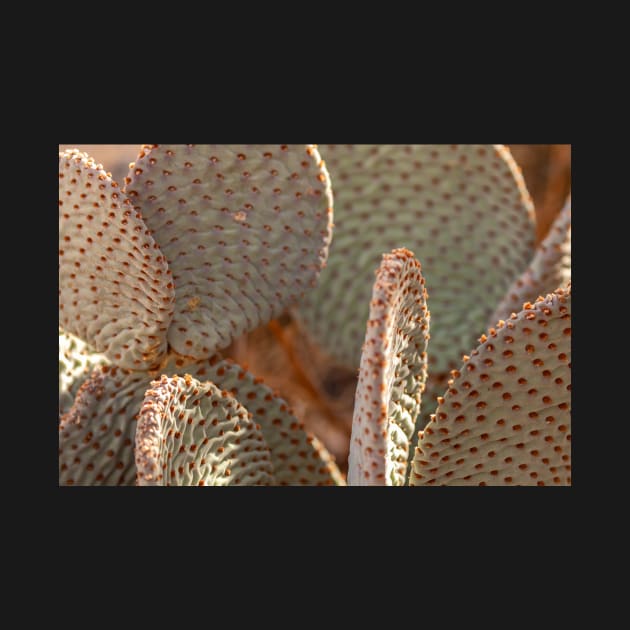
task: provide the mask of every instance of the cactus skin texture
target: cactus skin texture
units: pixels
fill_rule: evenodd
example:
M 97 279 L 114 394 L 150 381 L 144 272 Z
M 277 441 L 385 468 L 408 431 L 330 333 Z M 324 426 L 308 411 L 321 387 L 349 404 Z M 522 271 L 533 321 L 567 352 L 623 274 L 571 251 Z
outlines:
M 525 302 L 535 301 L 537 297 L 546 295 L 559 287 L 566 286 L 571 280 L 571 198 L 569 197 L 550 228 L 549 232 L 539 245 L 532 261 L 523 274 L 517 278 L 489 320 L 491 324 L 508 317 L 514 312 L 519 312 Z
M 125 191 L 142 214 L 168 261 L 175 287 L 175 310 L 168 334 L 169 345 L 178 353 L 202 359 L 229 345 L 233 339 L 277 316 L 314 284 L 327 257 L 332 227 L 332 197 L 328 173 L 314 145 L 145 145 L 126 180 Z
M 519 170 L 507 148 L 497 145 L 320 145 L 319 149 L 331 175 L 335 207 L 335 228 L 326 269 L 322 273 L 317 288 L 304 297 L 295 312 L 305 331 L 337 359 L 354 368 L 358 367 L 367 318 L 373 270 L 378 266 L 382 253 L 403 247 L 413 251 L 421 262 L 431 304 L 432 322 L 430 362 L 431 373 L 438 375 L 456 367 L 462 354 L 467 351 L 485 329 L 488 317 L 513 280 L 524 271 L 534 252 L 535 222 L 532 203 Z
M 152 372 L 127 370 L 108 366 L 96 369 L 84 383 L 71 408 L 62 418 L 59 431 L 59 447 L 60 485 L 135 485 L 137 477 L 133 449 L 137 424 L 136 418 L 154 378 L 160 374 L 175 377 L 177 371 L 184 370 L 201 382 L 209 382 L 230 394 L 252 418 L 271 452 L 270 456 L 274 471 L 272 480 L 264 481 L 273 485 L 345 485 L 344 479 L 326 448 L 313 436 L 305 431 L 302 424 L 293 416 L 286 402 L 257 378 L 233 362 L 214 356 L 207 360 L 193 361 L 188 357 L 173 355 L 159 368 Z M 168 481 L 173 485 L 181 484 L 192 478 L 178 476 Z M 217 485 L 206 479 L 206 485 Z M 257 479 L 250 478 L 248 483 L 254 483 Z
M 147 369 L 166 352 L 166 334 L 172 314 L 174 295 L 166 262 L 142 218 L 109 175 L 87 155 L 76 150 L 59 153 L 59 324 L 66 331 L 78 337 L 117 365 L 131 369 Z
M 59 427 L 59 485 L 136 485 L 136 469 L 134 463 L 134 438 L 136 426 L 135 418 L 141 406 L 148 381 L 146 372 L 136 372 L 115 366 L 104 366 L 95 369 L 91 376 L 81 385 L 72 407 L 61 419 Z
M 409 445 L 420 410 L 420 401 L 427 375 L 427 349 L 430 317 L 426 304 L 427 295 L 420 265 L 411 252 L 405 249 L 397 249 L 385 255 L 376 273 L 356 392 L 349 460 L 348 483 L 352 485 L 405 485 Z
M 76 395 L 83 382 L 87 379 L 94 368 L 110 363 L 103 354 L 94 353 L 87 344 L 75 336 L 68 333 L 59 328 L 59 416 L 64 414 L 71 408 Z
M 532 304 L 526 303 L 522 311 L 499 323 L 480 339 L 480 344 L 454 374 L 433 418 L 421 434 L 414 457 L 409 485 L 571 485 L 571 287 L 561 288 Z
M 131 169 L 123 192 L 98 163 L 76 149 L 59 153 L 59 231 L 60 325 L 121 367 L 138 370 L 155 368 L 167 354 L 167 340 L 174 351 L 197 359 L 208 358 L 239 335 L 275 317 L 314 284 L 327 257 L 332 227 L 332 196 L 328 174 L 314 145 L 200 145 L 145 145 Z
M 59 485 L 345 485 L 345 481 L 325 447 L 304 429 L 284 399 L 241 366 L 216 354 L 240 335 L 276 316 L 302 296 L 294 311 L 312 346 L 350 373 L 358 367 L 347 485 L 571 485 L 571 198 L 534 255 L 534 224 L 531 200 L 509 151 L 500 145 L 406 146 L 323 146 L 330 177 L 315 145 L 144 145 L 121 190 L 104 169 L 79 150 L 60 152 Z M 333 191 L 335 195 L 336 235 L 324 273 L 331 240 Z M 492 312 L 499 322 L 474 342 Z M 472 346 L 462 365 L 455 358 Z M 426 413 L 438 405 L 425 427 Z
M 302 423 L 298 421 L 284 399 L 278 396 L 258 378 L 237 364 L 229 360 L 222 360 L 207 366 L 203 376 L 228 392 L 240 401 L 252 415 L 254 420 L 259 426 L 266 443 L 269 445 L 274 472 L 274 485 L 345 485 L 344 479 L 330 454 L 316 437 L 306 432 Z
M 222 370 L 214 351 L 229 344 L 234 338 L 279 314 L 314 284 L 327 257 L 332 227 L 332 195 L 327 171 L 314 145 L 180 145 L 145 145 L 132 165 L 123 192 L 98 163 L 76 149 L 59 153 L 60 289 L 60 323 L 69 334 L 60 337 L 60 393 L 59 460 L 61 484 L 133 484 L 136 480 L 133 450 L 137 414 L 151 380 L 160 374 L 172 375 L 177 366 L 188 365 L 192 371 L 209 369 L 200 359 Z M 231 389 L 242 391 L 250 402 L 258 397 L 257 414 L 271 417 L 263 422 L 266 436 L 275 446 L 278 484 L 341 484 L 345 483 L 330 454 L 315 437 L 307 434 L 282 400 L 240 367 L 223 367 L 228 380 L 237 373 L 239 383 L 230 382 Z
M 162 376 L 160 380 L 152 383 L 152 389 L 148 390 L 139 414 L 135 453 L 139 485 L 270 485 L 274 479 L 270 454 L 259 427 L 251 419 L 247 410 L 227 392 L 221 390 L 209 382 L 200 382 L 187 374 L 183 378 Z

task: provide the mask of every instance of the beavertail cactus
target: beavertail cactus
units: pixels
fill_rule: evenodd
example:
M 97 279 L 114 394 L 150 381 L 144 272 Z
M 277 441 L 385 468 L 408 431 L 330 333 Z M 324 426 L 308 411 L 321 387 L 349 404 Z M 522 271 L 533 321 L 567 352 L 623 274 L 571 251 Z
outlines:
M 426 304 L 426 292 L 420 264 L 407 249 L 399 249 L 384 255 L 376 276 L 373 291 L 356 393 L 349 461 L 348 482 L 353 485 L 403 485 L 405 481 L 409 448 L 420 409 L 421 396 L 427 376 L 427 349 L 430 317 Z
M 460 370 L 455 371 L 444 396 L 440 398 L 436 414 L 421 434 L 414 458 L 410 485 L 439 484 L 468 485 L 569 485 L 571 481 L 571 284 L 565 289 L 561 288 L 532 304 L 527 303 L 522 310 L 481 337 L 480 344 L 465 361 Z
M 59 162 L 59 322 L 64 331 L 75 335 L 119 366 L 134 369 L 147 369 L 166 352 L 166 335 L 173 311 L 174 292 L 167 263 L 139 213 L 109 175 L 87 155 L 76 150 L 60 153 Z
M 280 313 L 313 284 L 327 257 L 332 221 L 332 201 L 329 178 L 315 146 L 196 146 L 146 145 L 131 168 L 124 192 L 94 160 L 76 150 L 61 153 L 59 174 L 60 266 L 60 325 L 121 367 L 146 370 L 156 366 L 166 356 L 167 342 L 174 351 L 197 359 L 207 358 L 230 343 L 234 336 L 262 324 Z
M 134 462 L 134 445 L 137 434 L 137 415 L 146 399 L 147 393 L 155 384 L 155 372 L 133 371 L 107 365 L 96 369 L 80 388 L 73 405 L 61 420 L 59 442 L 60 482 L 64 484 L 135 485 L 139 474 Z M 270 485 L 346 485 L 342 475 L 326 448 L 313 436 L 305 431 L 303 424 L 295 417 L 286 402 L 250 373 L 229 360 L 223 360 L 216 356 L 206 360 L 191 362 L 182 357 L 173 356 L 161 369 L 162 377 L 174 376 L 184 365 L 189 377 L 200 383 L 212 383 L 237 403 L 254 422 L 270 455 L 273 471 Z M 168 483 L 181 483 L 185 478 L 176 477 Z
M 344 480 L 325 448 L 313 437 L 308 435 L 284 402 L 240 367 L 223 360 L 209 367 L 210 380 L 203 382 L 186 375 L 185 379 L 163 377 L 146 395 L 136 434 L 136 462 L 138 466 L 140 484 L 181 485 L 223 485 L 245 483 L 253 485 L 345 485 Z M 214 439 L 226 464 L 222 469 L 207 470 L 208 479 L 199 470 L 191 477 L 193 470 L 214 461 L 205 451 L 197 451 L 198 445 Z M 178 443 L 179 453 L 190 453 L 188 464 L 177 464 L 177 472 L 190 475 L 182 481 L 177 475 L 172 464 L 175 451 L 169 445 L 173 436 L 178 440 L 189 442 L 183 451 Z M 239 431 L 244 424 L 248 429 L 244 435 L 233 435 L 228 447 L 224 444 L 231 436 L 223 436 L 225 431 Z M 226 421 L 237 418 L 236 429 L 227 429 L 217 418 L 217 414 Z M 158 470 L 170 467 L 171 472 L 163 477 Z M 190 408 L 200 406 L 192 420 Z M 231 477 L 229 471 L 236 469 L 239 473 Z M 218 382 L 223 389 L 218 389 L 211 381 Z M 203 426 L 204 438 L 198 435 Z M 211 476 L 220 473 L 220 478 Z
M 134 440 L 136 425 L 136 418 L 151 378 L 144 372 L 137 372 L 109 365 L 95 369 L 91 376 L 83 382 L 69 411 L 61 417 L 59 428 L 59 483 L 65 485 L 135 485 L 137 473 L 134 463 Z
M 218 353 L 244 334 L 282 314 L 290 305 L 307 339 L 299 351 L 325 356 L 341 370 L 357 371 L 347 480 L 349 485 L 567 485 L 571 483 L 571 199 L 536 251 L 533 207 L 519 170 L 507 149 L 499 145 L 351 146 L 325 145 L 321 150 L 325 165 L 315 145 L 144 145 L 121 190 L 103 168 L 77 149 L 60 153 L 59 483 L 67 485 L 345 485 L 346 481 L 325 446 L 306 430 L 285 399 L 244 368 Z M 333 193 L 335 204 L 335 233 L 332 239 Z
M 236 337 L 277 316 L 314 283 L 327 257 L 331 235 L 332 203 L 329 177 L 314 146 L 222 145 L 147 145 L 130 169 L 125 191 L 138 209 L 168 262 L 175 290 L 175 308 L 168 332 L 168 342 L 174 351 L 199 359 L 208 357 L 216 350 L 226 347 Z
M 327 256 L 332 224 L 332 199 L 328 175 L 314 145 L 198 146 L 144 145 L 122 191 L 103 168 L 77 149 L 60 153 L 60 340 L 60 483 L 132 484 L 137 480 L 133 448 L 136 431 L 136 417 L 153 379 L 160 374 L 167 378 L 185 365 L 188 372 L 200 375 L 222 361 L 213 353 L 231 342 L 234 337 L 279 314 L 314 283 Z M 340 473 L 324 447 L 292 416 L 286 404 L 243 369 L 229 386 L 257 403 L 256 414 L 268 414 L 264 434 L 270 441 L 278 464 L 275 483 L 343 483 Z M 221 384 L 223 374 L 234 375 L 235 369 L 218 366 L 214 386 Z M 88 379 L 87 366 L 97 368 Z
M 518 168 L 507 148 L 497 145 L 320 145 L 320 151 L 331 175 L 335 204 L 335 231 L 327 265 L 316 288 L 298 305 L 297 314 L 306 333 L 338 360 L 355 369 L 359 364 L 374 270 L 384 252 L 403 247 L 413 252 L 422 263 L 428 293 L 431 300 L 432 326 L 429 360 L 432 372 L 437 375 L 453 368 L 485 328 L 488 317 L 513 280 L 524 271 L 534 252 L 535 226 L 532 203 Z
M 252 415 L 253 419 L 260 427 L 264 440 L 269 446 L 274 473 L 274 485 L 345 485 L 345 481 L 330 454 L 317 438 L 306 431 L 302 422 L 298 421 L 285 400 L 279 396 L 247 370 L 229 360 L 211 362 L 204 370 L 197 369 L 196 373 L 216 384 L 239 400 Z
M 139 485 L 271 485 L 273 476 L 270 454 L 258 426 L 252 420 L 246 409 L 227 393 L 209 382 L 201 383 L 187 374 L 184 378 L 164 376 L 147 391 L 139 416 L 135 454 Z

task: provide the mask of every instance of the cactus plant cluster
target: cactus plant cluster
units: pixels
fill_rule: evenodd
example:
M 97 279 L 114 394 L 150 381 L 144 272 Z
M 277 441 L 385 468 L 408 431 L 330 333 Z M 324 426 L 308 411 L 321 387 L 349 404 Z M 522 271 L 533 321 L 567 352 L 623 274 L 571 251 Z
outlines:
M 77 149 L 59 153 L 59 350 L 59 482 L 63 485 L 568 485 L 571 481 L 571 274 L 571 207 L 569 199 L 545 239 L 535 248 L 535 210 L 519 169 L 506 147 L 493 145 L 143 145 L 121 188 L 99 164 Z M 301 330 L 301 356 L 319 353 L 357 376 L 347 478 L 342 474 L 325 446 L 304 425 L 282 397 L 225 354 L 234 340 L 289 311 Z M 306 360 L 304 367 L 316 390 L 321 384 Z

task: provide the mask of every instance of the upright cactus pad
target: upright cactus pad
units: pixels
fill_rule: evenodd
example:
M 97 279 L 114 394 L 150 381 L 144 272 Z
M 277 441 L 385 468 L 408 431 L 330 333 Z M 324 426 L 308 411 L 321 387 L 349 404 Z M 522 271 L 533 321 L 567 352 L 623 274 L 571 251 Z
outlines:
M 448 390 L 440 400 L 435 416 L 421 434 L 414 457 L 410 485 L 571 485 L 571 286 L 565 289 L 561 288 L 532 304 L 526 302 L 524 309 L 482 336 L 481 343 L 453 376 Z
M 161 374 L 173 375 L 184 366 L 191 373 L 203 372 L 208 362 L 192 363 L 190 358 L 169 355 L 163 359 L 161 364 L 154 371 L 132 371 L 109 365 L 98 366 L 84 382 L 60 422 L 59 445 L 60 484 L 65 485 L 135 485 L 137 476 L 134 459 L 134 445 L 137 422 L 136 418 L 152 381 Z
M 268 448 L 257 425 L 252 422 L 246 409 L 227 392 L 208 382 L 200 382 L 189 375 L 182 377 L 163 377 L 148 391 L 139 416 L 135 453 L 139 485 L 270 485 L 273 481 L 273 471 Z
M 94 368 L 100 366 L 110 364 L 104 355 L 93 352 L 85 342 L 59 328 L 59 416 L 65 414 L 72 406 L 75 396 L 83 382 L 87 379 Z
M 327 258 L 332 226 L 332 196 L 328 174 L 316 148 L 312 145 L 146 145 L 131 168 L 125 190 L 143 216 L 168 261 L 175 286 L 175 311 L 167 339 L 174 351 L 199 359 L 207 358 L 217 350 L 226 347 L 233 339 L 278 315 L 315 282 Z
M 524 302 L 535 301 L 537 297 L 546 295 L 558 287 L 566 286 L 571 279 L 571 199 L 570 196 L 553 223 L 547 235 L 540 244 L 532 261 L 523 274 L 515 280 L 489 321 L 492 324 L 500 319 L 508 318 L 511 313 L 520 311 Z
M 405 485 L 409 445 L 420 410 L 421 396 L 427 376 L 427 349 L 430 317 L 426 302 L 427 296 L 420 264 L 407 249 L 399 249 L 384 255 L 376 274 L 361 361 L 355 404 L 349 459 L 348 481 L 350 485 Z
M 59 153 L 59 324 L 68 332 L 77 336 L 117 365 L 131 369 L 145 369 L 158 361 L 166 350 L 166 336 L 172 313 L 174 294 L 166 261 L 140 215 L 102 167 L 77 149 Z
M 526 267 L 534 252 L 535 230 L 533 206 L 522 177 L 508 150 L 500 145 L 320 145 L 320 152 L 330 173 L 335 201 L 335 229 L 327 266 L 316 289 L 305 296 L 296 313 L 307 331 L 335 357 L 352 367 L 358 367 L 368 311 L 373 270 L 378 266 L 382 253 L 398 248 L 408 248 L 421 260 L 431 305 L 432 321 L 430 361 L 432 373 L 443 373 L 457 366 L 461 356 L 484 330 L 488 317 L 511 283 Z

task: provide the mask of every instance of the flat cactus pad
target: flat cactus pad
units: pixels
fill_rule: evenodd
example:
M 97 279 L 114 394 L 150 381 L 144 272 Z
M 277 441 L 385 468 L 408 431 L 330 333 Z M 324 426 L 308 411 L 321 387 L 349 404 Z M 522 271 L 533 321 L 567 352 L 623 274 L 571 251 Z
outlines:
M 59 154 L 59 324 L 66 331 L 77 336 L 117 365 L 131 369 L 145 369 L 158 362 L 166 350 L 166 337 L 173 310 L 174 293 L 166 261 L 140 215 L 107 172 L 84 153 L 74 149 Z
M 570 285 L 532 303 L 525 304 L 524 309 L 482 336 L 480 344 L 453 375 L 449 388 L 440 400 L 435 416 L 421 434 L 414 458 L 409 485 L 571 485 L 571 289 Z
M 315 290 L 306 294 L 296 310 L 306 332 L 336 358 L 353 368 L 358 368 L 368 313 L 373 270 L 378 266 L 382 254 L 397 248 L 407 248 L 421 261 L 432 312 L 431 349 L 429 355 L 430 373 L 445 373 L 458 366 L 461 355 L 469 349 L 486 327 L 487 319 L 513 280 L 524 270 L 534 254 L 535 222 L 533 206 L 520 172 L 507 148 L 499 145 L 320 145 L 319 149 L 330 174 L 334 196 L 335 228 L 327 265 Z
M 175 311 L 167 339 L 174 351 L 199 359 L 208 358 L 217 350 L 228 346 L 233 339 L 279 315 L 314 284 L 327 258 L 332 226 L 332 197 L 328 174 L 316 148 L 311 145 L 145 145 L 135 163 L 131 165 L 125 191 L 142 214 L 168 261 L 175 287 Z

